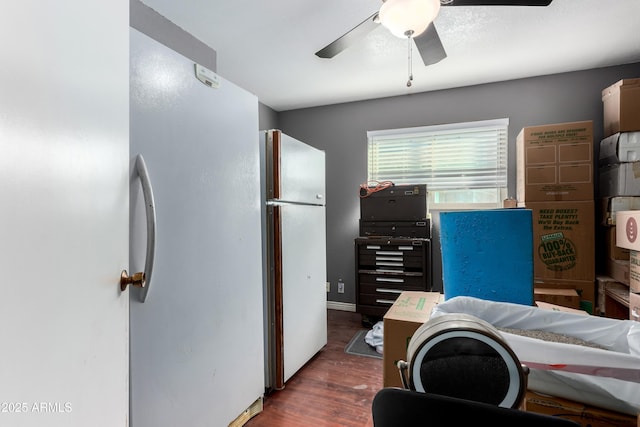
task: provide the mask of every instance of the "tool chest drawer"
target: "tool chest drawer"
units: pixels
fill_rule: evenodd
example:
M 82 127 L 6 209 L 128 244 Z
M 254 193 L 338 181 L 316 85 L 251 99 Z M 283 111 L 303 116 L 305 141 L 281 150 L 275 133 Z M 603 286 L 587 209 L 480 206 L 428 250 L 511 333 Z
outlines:
M 364 237 L 384 236 L 393 237 L 416 238 L 431 238 L 431 223 L 429 218 L 416 221 L 372 221 L 360 220 L 359 227 L 359 236 Z

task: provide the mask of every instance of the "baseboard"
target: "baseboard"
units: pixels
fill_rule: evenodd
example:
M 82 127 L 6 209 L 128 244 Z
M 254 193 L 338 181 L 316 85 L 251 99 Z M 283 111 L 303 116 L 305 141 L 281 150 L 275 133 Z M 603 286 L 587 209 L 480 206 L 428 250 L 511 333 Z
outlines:
M 356 312 L 356 305 L 352 303 L 339 302 L 335 301 L 327 301 L 327 309 L 330 309 L 344 311 Z
M 260 397 L 248 408 L 234 420 L 229 424 L 229 427 L 239 427 L 243 426 L 253 417 L 259 413 L 263 410 L 263 399 L 264 398 Z

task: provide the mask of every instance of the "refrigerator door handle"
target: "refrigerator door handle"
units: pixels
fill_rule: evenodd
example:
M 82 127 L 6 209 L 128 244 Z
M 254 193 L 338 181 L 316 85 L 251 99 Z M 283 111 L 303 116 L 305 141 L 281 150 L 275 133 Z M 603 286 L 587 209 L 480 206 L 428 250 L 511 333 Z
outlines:
M 139 297 L 141 302 L 145 302 L 150 288 L 155 254 L 156 230 L 156 221 L 155 204 L 152 187 L 147 168 L 143 156 L 139 153 L 136 158 L 135 169 L 140 179 L 145 203 L 147 231 L 147 240 L 145 264 L 144 270 L 145 286 L 139 289 Z

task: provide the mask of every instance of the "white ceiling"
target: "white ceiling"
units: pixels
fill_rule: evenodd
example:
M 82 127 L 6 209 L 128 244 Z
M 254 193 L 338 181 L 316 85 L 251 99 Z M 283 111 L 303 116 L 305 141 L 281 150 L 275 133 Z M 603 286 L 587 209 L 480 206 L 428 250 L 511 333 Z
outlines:
M 434 23 L 449 57 L 436 64 L 425 68 L 415 48 L 413 58 L 413 86 L 406 87 L 408 72 L 408 48 L 406 40 L 395 38 L 383 27 L 377 28 L 362 40 L 331 59 L 317 58 L 315 53 L 375 12 L 383 2 L 378 0 L 143 0 L 141 1 L 217 51 L 218 74 L 258 96 L 261 102 L 278 111 L 436 90 L 636 62 L 640 62 L 640 0 L 553 0 L 548 7 L 462 6 L 443 6 Z

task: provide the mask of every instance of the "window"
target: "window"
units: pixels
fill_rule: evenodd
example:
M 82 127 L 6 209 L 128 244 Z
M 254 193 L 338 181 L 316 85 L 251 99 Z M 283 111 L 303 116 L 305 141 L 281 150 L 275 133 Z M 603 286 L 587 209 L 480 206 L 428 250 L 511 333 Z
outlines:
M 502 202 L 507 196 L 507 173 L 508 119 L 492 120 L 401 129 L 368 131 L 368 181 L 391 181 L 395 184 L 427 184 L 430 208 L 440 209 L 491 208 L 502 207 Z

